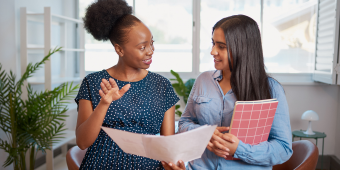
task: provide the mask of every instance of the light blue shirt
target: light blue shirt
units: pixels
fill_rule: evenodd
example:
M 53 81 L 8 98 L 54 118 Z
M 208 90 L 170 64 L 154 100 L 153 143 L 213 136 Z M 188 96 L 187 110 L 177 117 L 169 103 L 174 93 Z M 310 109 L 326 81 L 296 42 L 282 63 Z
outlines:
M 229 169 L 233 170 L 238 169 L 242 170 L 246 169 L 257 170 L 272 169 L 272 166 L 278 164 L 282 164 L 290 158 L 293 152 L 292 149 L 292 138 L 288 106 L 283 88 L 277 81 L 271 78 L 268 78 L 271 88 L 273 96 L 272 97 L 278 99 L 278 105 L 269 136 L 268 141 L 255 145 L 246 144 L 240 141 L 236 151 L 234 157 L 242 160 L 226 160 L 223 158 L 217 156 L 206 148 L 201 158 L 189 162 L 186 169 L 201 170 L 224 170 Z M 189 96 L 187 104 L 183 114 L 179 121 L 179 126 L 178 133 L 191 130 L 206 124 L 211 125 L 225 126 L 229 127 L 230 125 L 236 98 L 231 89 L 224 96 L 224 94 L 218 82 L 222 78 L 221 71 L 217 70 L 218 71 L 208 71 L 203 73 L 197 78 Z

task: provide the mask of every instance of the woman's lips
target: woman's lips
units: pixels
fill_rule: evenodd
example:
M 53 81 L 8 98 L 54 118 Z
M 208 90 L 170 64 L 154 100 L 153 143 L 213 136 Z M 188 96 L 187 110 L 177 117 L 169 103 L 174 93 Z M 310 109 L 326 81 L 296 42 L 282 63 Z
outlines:
M 221 60 L 214 59 L 215 64 L 216 63 L 221 62 Z
M 143 60 L 143 63 L 149 65 L 152 63 L 152 58 L 149 59 L 145 60 Z

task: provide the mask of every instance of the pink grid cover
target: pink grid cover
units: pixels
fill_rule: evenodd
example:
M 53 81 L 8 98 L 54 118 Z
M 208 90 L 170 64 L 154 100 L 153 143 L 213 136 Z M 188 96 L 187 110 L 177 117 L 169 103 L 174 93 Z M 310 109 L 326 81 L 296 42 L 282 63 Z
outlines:
M 278 100 L 260 100 L 253 102 L 236 102 L 231 127 L 230 133 L 238 137 L 238 139 L 247 144 L 255 145 L 263 141 L 267 141 L 273 121 L 278 103 Z

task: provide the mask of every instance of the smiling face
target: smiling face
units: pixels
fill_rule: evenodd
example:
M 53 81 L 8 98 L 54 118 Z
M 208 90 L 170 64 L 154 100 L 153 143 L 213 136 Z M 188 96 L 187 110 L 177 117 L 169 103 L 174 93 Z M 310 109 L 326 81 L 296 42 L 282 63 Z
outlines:
M 142 22 L 138 22 L 138 23 L 129 29 L 127 36 L 128 41 L 124 44 L 121 46 L 122 50 L 123 53 L 116 52 L 119 54 L 120 58 L 124 63 L 126 65 L 135 69 L 145 69 L 149 68 L 151 63 L 152 63 L 152 57 L 154 49 L 153 42 L 153 37 L 150 31 Z
M 230 71 L 229 69 L 228 54 L 225 37 L 224 33 L 222 29 L 223 28 L 216 28 L 213 33 L 212 39 L 213 47 L 212 45 L 211 55 L 213 55 L 215 66 L 215 67 L 217 70 L 221 70 Z M 231 61 L 232 63 L 232 59 L 231 57 Z

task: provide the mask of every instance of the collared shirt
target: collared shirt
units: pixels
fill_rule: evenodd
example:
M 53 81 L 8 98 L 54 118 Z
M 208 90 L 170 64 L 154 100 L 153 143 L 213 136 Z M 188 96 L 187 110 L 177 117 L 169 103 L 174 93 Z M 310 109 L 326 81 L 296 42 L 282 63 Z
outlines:
M 204 152 L 201 158 L 189 162 L 186 169 L 202 170 L 210 169 L 208 170 L 245 169 L 257 170 L 272 169 L 272 165 L 281 164 L 290 158 L 293 152 L 292 149 L 292 138 L 288 106 L 283 88 L 277 81 L 269 77 L 268 79 L 272 93 L 272 97 L 278 99 L 278 105 L 269 136 L 268 141 L 262 142 L 256 145 L 245 144 L 241 140 L 239 143 L 236 151 L 234 157 L 242 160 L 226 160 L 223 158 L 216 155 L 207 149 Z M 191 130 L 206 124 L 211 125 L 223 126 L 230 127 L 234 106 L 236 98 L 231 89 L 225 95 L 223 92 L 218 82 L 222 79 L 222 72 L 218 70 L 216 71 L 208 71 L 201 74 L 196 80 L 189 96 L 187 104 L 182 116 L 179 121 L 179 133 Z

